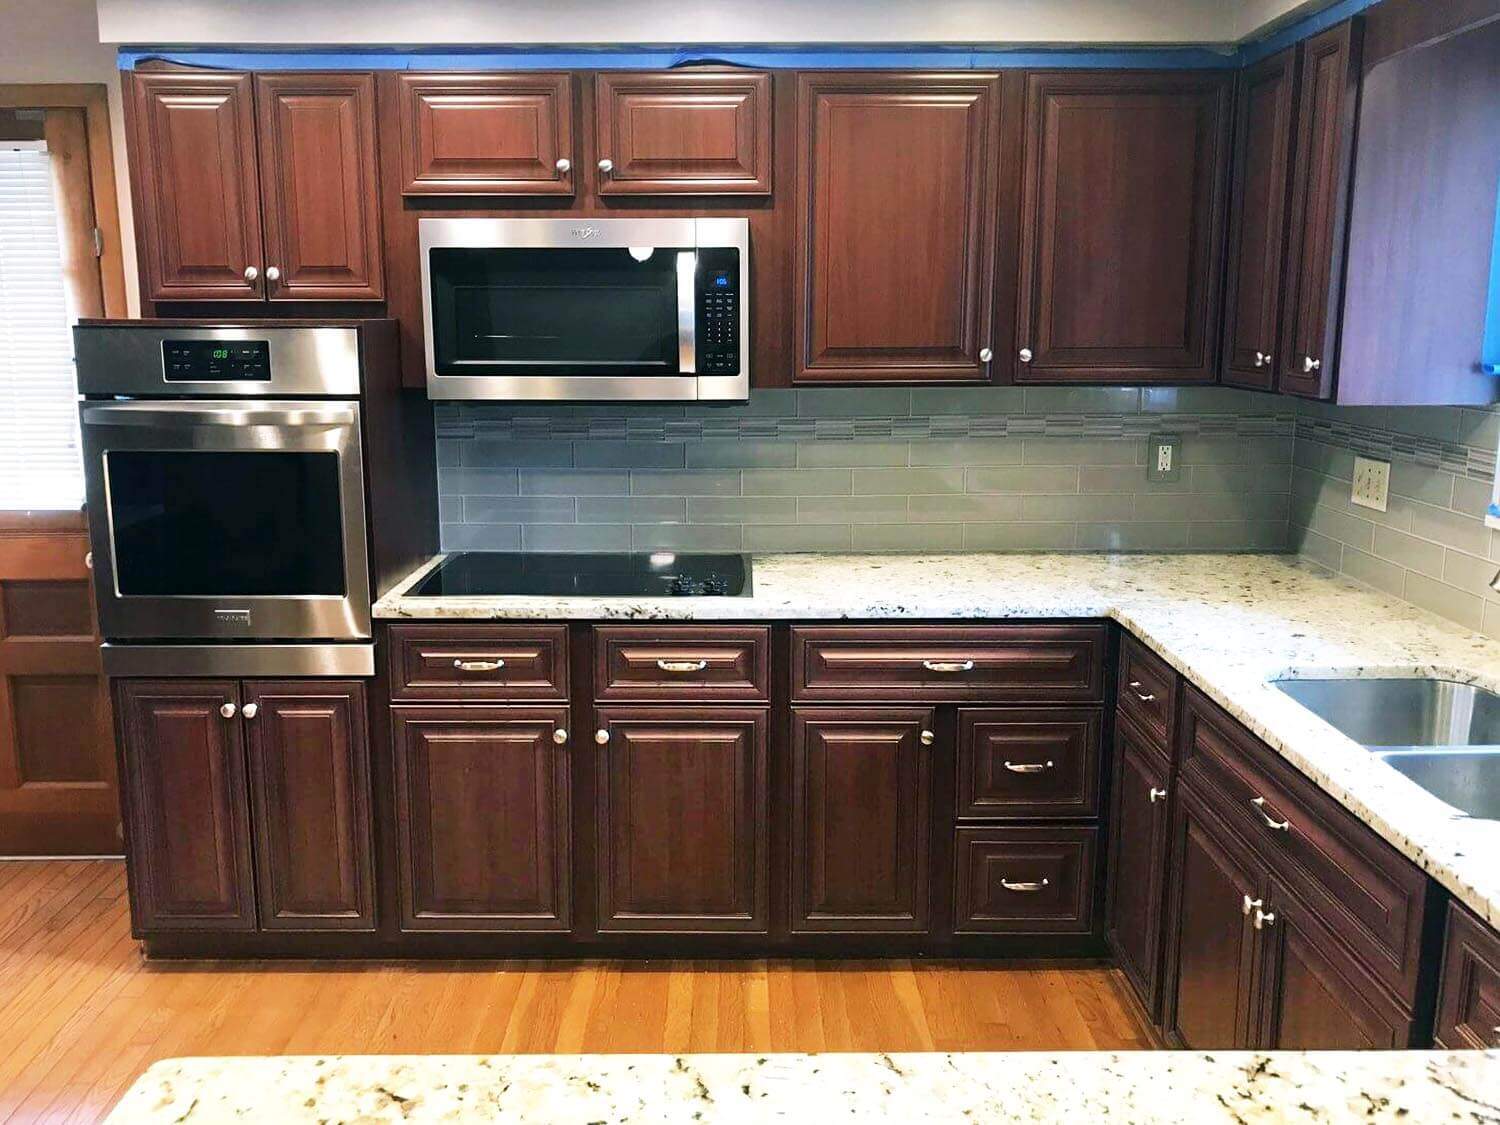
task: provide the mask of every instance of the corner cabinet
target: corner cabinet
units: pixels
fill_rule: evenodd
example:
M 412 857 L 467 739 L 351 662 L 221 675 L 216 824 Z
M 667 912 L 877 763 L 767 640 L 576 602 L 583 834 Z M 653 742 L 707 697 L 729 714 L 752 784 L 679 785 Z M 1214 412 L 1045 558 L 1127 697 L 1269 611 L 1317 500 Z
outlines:
M 1033 72 L 1027 78 L 1015 380 L 1019 383 L 1210 383 L 1215 379 L 1231 78 L 1223 72 L 1105 72 L 1076 70 Z
M 994 350 L 997 225 L 1005 221 L 999 184 L 1006 178 L 1000 155 L 1001 78 L 991 73 L 801 74 L 797 94 L 797 234 L 795 248 L 795 383 L 988 382 Z
M 138 246 L 145 298 L 162 302 L 193 301 L 242 302 L 328 300 L 380 300 L 384 295 L 382 239 L 376 178 L 374 79 L 369 73 L 230 74 L 175 71 L 141 71 L 129 75 L 127 103 Z

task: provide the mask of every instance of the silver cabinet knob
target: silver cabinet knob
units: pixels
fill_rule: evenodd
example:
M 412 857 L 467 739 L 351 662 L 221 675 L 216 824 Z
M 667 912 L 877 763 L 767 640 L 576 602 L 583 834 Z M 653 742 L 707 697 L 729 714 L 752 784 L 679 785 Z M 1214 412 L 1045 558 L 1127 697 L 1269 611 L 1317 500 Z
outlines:
M 984 347 L 979 350 L 978 356 L 981 362 L 988 363 L 993 359 L 993 350 L 988 347 Z
M 1270 359 L 1269 355 L 1260 351 L 1255 351 L 1254 366 L 1259 368 L 1269 363 Z
M 258 715 L 258 704 L 252 702 L 244 705 L 242 709 L 242 714 L 245 719 L 252 720 Z
M 1018 356 L 1021 362 L 1026 363 L 1030 363 L 1033 357 L 1033 353 L 1030 348 L 1024 347 L 1019 350 Z
M 1302 369 L 1303 373 L 1310 373 L 1321 369 L 1321 360 L 1308 356 L 1303 356 Z
M 1242 914 L 1248 916 L 1252 910 L 1259 909 L 1263 904 L 1263 899 L 1253 899 L 1247 894 L 1243 896 L 1242 907 Z
M 275 283 L 279 281 L 281 273 L 278 267 L 274 266 L 270 266 L 266 270 L 265 276 L 268 283 Z
M 556 159 L 555 166 L 556 170 L 562 174 L 567 174 L 571 169 L 571 162 L 568 158 L 563 157 Z
M 1159 788 L 1151 787 L 1148 792 L 1148 798 L 1150 802 L 1154 804 L 1159 800 L 1165 800 L 1168 795 L 1168 790 L 1164 788 Z
M 568 733 L 566 729 L 562 728 L 556 728 L 552 734 L 552 739 L 556 745 L 562 745 L 566 743 L 568 739 Z
M 929 746 L 935 742 L 935 733 L 930 730 L 924 729 L 920 731 L 919 739 L 922 745 Z
M 1267 926 L 1271 926 L 1275 924 L 1277 915 L 1273 912 L 1265 912 L 1258 908 L 1254 911 L 1253 925 L 1256 930 L 1260 930 Z
M 610 739 L 609 731 L 604 729 L 598 729 L 594 737 L 595 741 L 598 745 L 604 745 L 608 743 Z
M 612 160 L 608 158 L 601 158 L 597 163 L 598 170 L 602 173 L 607 174 L 612 171 L 614 166 Z
M 256 266 L 251 265 L 246 267 L 243 273 L 244 280 L 248 283 L 253 283 L 259 278 L 259 271 Z
M 87 570 L 92 570 L 94 557 L 91 550 L 84 555 L 84 564 Z
M 226 719 L 233 718 L 236 713 L 237 709 L 234 703 L 230 702 L 225 702 L 220 706 L 219 711 L 220 715 Z

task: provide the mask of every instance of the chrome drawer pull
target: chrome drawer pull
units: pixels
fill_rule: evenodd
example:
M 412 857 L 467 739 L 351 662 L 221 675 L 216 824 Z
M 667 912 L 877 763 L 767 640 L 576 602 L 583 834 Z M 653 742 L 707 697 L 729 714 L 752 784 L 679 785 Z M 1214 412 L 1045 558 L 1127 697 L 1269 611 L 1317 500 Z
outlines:
M 1265 798 L 1261 797 L 1252 798 L 1250 803 L 1255 807 L 1262 817 L 1267 827 L 1276 831 L 1289 831 L 1289 820 L 1278 821 L 1274 819 L 1265 812 Z
M 928 671 L 942 673 L 957 673 L 971 671 L 976 663 L 970 659 L 959 661 L 944 661 L 922 660 L 922 667 Z
M 466 672 L 490 672 L 502 669 L 506 662 L 502 659 L 468 659 L 458 658 L 453 660 L 453 667 L 458 670 Z
M 704 671 L 708 666 L 707 659 L 691 660 L 678 660 L 658 659 L 655 663 L 660 671 L 672 673 L 690 673 Z
M 1168 790 L 1164 788 L 1160 788 L 1151 787 L 1148 792 L 1148 798 L 1151 803 L 1155 803 L 1159 800 L 1163 800 L 1167 798 L 1168 794 Z
M 1138 681 L 1129 681 L 1128 686 L 1133 690 L 1137 697 L 1142 702 L 1151 702 L 1155 700 L 1156 696 L 1152 693 L 1143 693 L 1139 690 L 1143 685 Z
M 1039 891 L 1049 885 L 1049 880 L 1044 878 L 1039 881 L 1012 881 L 1002 878 L 1001 883 L 1002 887 L 1013 892 L 1031 893 Z
M 1053 768 L 1055 763 L 1050 760 L 1043 762 L 1017 763 L 1007 760 L 1003 762 L 1005 769 L 1018 774 L 1037 774 Z

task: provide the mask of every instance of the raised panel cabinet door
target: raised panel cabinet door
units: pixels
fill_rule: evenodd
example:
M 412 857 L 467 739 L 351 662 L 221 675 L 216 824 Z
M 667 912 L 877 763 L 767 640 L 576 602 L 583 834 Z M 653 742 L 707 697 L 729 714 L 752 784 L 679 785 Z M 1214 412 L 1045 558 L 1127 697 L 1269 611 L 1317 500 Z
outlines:
M 401 74 L 397 77 L 402 189 L 404 195 L 496 195 L 571 196 L 575 193 L 576 175 L 572 120 L 573 77 L 566 73 L 537 72 L 508 74 L 488 73 Z
M 743 72 L 710 73 L 670 71 L 642 73 L 599 72 L 595 80 L 597 191 L 601 196 L 646 194 L 765 195 L 771 194 L 771 75 Z
M 1147 1014 L 1154 1019 L 1159 1009 L 1163 899 L 1167 873 L 1170 790 L 1170 772 L 1166 761 L 1122 719 L 1116 727 L 1107 866 L 1106 935 L 1121 970 L 1136 991 Z
M 1278 359 L 1278 389 L 1324 399 L 1332 393 L 1335 377 L 1335 347 L 1342 296 L 1344 246 L 1359 82 L 1359 23 L 1347 21 L 1301 43 L 1299 89 L 1285 277 L 1283 324 Z
M 1179 789 L 1172 827 L 1171 882 L 1162 1020 L 1163 1029 L 1174 1045 L 1197 1049 L 1247 1048 L 1254 1045 L 1256 945 L 1253 912 L 1265 906 L 1263 891 L 1266 879 L 1262 866 L 1243 847 L 1217 835 L 1211 826 L 1222 822 L 1225 816 L 1184 786 Z
M 929 708 L 814 708 L 794 710 L 792 748 L 792 931 L 924 933 L 929 927 L 930 902 L 929 832 L 934 711 Z
M 365 688 L 359 681 L 249 681 L 244 684 L 244 717 L 247 747 L 260 923 L 265 930 L 368 930 L 374 928 L 374 887 L 371 837 L 369 756 Z
M 131 158 L 138 247 L 146 296 L 155 301 L 260 301 L 263 297 L 263 251 L 252 78 L 249 74 L 138 72 L 128 75 Z
M 1216 376 L 1217 324 L 1221 271 L 1230 79 L 1220 72 L 1064 72 L 1036 72 L 1028 76 L 1023 184 L 1016 381 L 1027 383 L 1114 382 L 1149 383 L 1212 381 Z
M 376 176 L 374 75 L 368 73 L 292 73 L 255 76 L 266 256 L 266 293 L 271 300 L 379 300 L 384 294 L 382 239 Z
M 123 792 L 135 930 L 142 933 L 178 930 L 253 931 L 256 919 L 239 684 L 234 681 L 186 680 L 167 681 L 123 680 L 117 683 L 117 711 L 125 769 Z
M 990 376 L 999 195 L 1001 84 L 996 74 L 803 74 L 798 82 L 798 221 L 795 304 L 797 351 L 794 379 L 799 382 L 986 381 Z
M 1435 1045 L 1449 1049 L 1500 1049 L 1500 934 L 1456 902 L 1449 902 L 1447 928 L 1437 1004 Z
M 766 932 L 768 925 L 768 798 L 767 708 L 685 707 L 614 707 L 598 709 L 595 748 L 598 913 L 600 931 L 717 932 Z
M 1365 973 L 1356 959 L 1335 937 L 1332 929 L 1288 889 L 1273 879 L 1266 896 L 1268 904 L 1260 914 L 1264 964 L 1260 977 L 1260 1027 L 1254 1046 L 1266 1049 L 1313 1050 L 1394 1049 L 1411 1046 L 1412 1017 Z
M 566 931 L 571 925 L 570 847 L 570 789 L 568 712 L 565 707 L 511 707 L 397 706 L 392 708 L 401 928 L 410 931 Z
M 1237 110 L 1232 161 L 1234 170 L 1227 255 L 1228 266 L 1225 298 L 1223 382 L 1262 391 L 1274 389 L 1287 212 L 1296 76 L 1296 48 L 1288 48 L 1242 71 L 1237 81 Z

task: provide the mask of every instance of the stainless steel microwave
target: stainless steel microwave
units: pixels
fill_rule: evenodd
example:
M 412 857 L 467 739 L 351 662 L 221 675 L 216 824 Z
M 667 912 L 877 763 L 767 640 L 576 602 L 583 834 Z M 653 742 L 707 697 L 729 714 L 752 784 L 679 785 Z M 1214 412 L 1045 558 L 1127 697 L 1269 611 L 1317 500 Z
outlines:
M 419 223 L 428 394 L 433 399 L 592 401 L 625 400 L 744 400 L 748 397 L 749 257 L 747 218 L 579 218 L 422 218 Z

